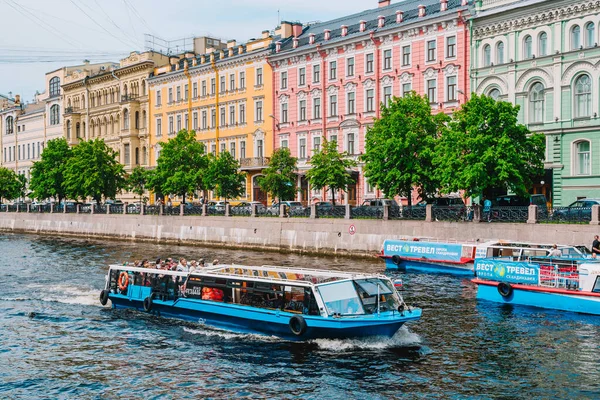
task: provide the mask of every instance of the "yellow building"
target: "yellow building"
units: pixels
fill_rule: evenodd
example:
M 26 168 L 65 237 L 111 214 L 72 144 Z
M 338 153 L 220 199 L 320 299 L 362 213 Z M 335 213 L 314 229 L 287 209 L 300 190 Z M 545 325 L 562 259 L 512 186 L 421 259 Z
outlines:
M 155 166 L 160 153 L 161 144 L 172 138 L 182 129 L 194 129 L 198 140 L 204 144 L 207 151 L 216 154 L 227 150 L 240 162 L 241 170 L 247 173 L 246 194 L 239 200 L 268 202 L 267 196 L 257 185 L 256 179 L 267 164 L 274 147 L 274 133 L 275 121 L 272 115 L 274 94 L 272 70 L 267 60 L 274 38 L 268 31 L 264 31 L 261 37 L 240 45 L 230 40 L 226 45 L 213 39 L 213 46 L 202 51 L 190 52 L 171 58 L 170 65 L 155 68 L 153 76 L 148 81 L 151 108 L 150 127 L 150 163 Z

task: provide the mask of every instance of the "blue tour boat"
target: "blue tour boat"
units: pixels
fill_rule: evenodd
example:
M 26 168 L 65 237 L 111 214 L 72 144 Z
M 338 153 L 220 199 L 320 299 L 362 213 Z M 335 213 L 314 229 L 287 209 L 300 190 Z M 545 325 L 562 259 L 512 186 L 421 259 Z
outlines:
M 535 257 L 524 260 L 516 258 L 501 257 L 503 258 L 488 258 L 475 260 L 475 268 L 476 278 L 471 280 L 478 285 L 477 298 L 502 303 L 524 305 L 590 314 L 600 315 L 600 262 L 590 259 Z
M 270 334 L 293 340 L 302 340 L 318 338 L 341 338 L 371 336 L 393 336 L 405 322 L 418 320 L 421 316 L 421 309 L 407 306 L 389 278 L 382 275 L 370 275 L 320 270 L 265 266 L 215 265 L 190 273 L 150 268 L 142 268 L 111 264 L 107 275 L 105 288 L 100 294 L 100 302 L 105 306 L 110 299 L 113 308 L 131 308 L 166 317 L 170 317 L 237 331 Z

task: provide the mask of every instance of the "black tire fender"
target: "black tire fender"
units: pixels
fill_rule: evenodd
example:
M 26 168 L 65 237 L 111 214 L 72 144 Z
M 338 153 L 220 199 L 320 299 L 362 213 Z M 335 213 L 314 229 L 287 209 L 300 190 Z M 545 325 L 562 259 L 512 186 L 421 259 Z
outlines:
M 152 308 L 153 304 L 152 296 L 151 296 L 144 298 L 143 305 L 144 309 L 146 312 L 150 312 Z
M 296 315 L 295 315 L 290 318 L 289 325 L 290 331 L 296 336 L 301 336 L 305 333 L 307 329 L 307 325 L 305 320 L 302 316 Z
M 106 290 L 101 290 L 99 298 L 101 305 L 105 306 L 107 304 L 109 297 L 109 292 Z
M 396 255 L 393 255 L 391 258 L 393 263 L 397 265 L 399 265 L 401 261 L 401 260 L 400 256 Z
M 506 298 L 510 297 L 513 293 L 513 287 L 509 284 L 505 282 L 500 282 L 497 287 L 497 289 L 499 293 L 502 297 Z

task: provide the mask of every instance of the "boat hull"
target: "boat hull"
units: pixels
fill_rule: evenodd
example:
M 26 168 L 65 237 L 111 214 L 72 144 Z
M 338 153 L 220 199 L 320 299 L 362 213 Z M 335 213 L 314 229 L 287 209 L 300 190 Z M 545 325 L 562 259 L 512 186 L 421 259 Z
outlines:
M 277 336 L 291 340 L 305 340 L 321 338 L 345 338 L 375 336 L 392 337 L 406 322 L 419 319 L 421 315 L 421 309 L 406 311 L 402 315 L 397 312 L 385 312 L 378 316 L 374 314 L 353 318 L 324 318 L 320 316 L 304 315 L 286 312 L 279 310 L 263 309 L 235 304 L 184 298 L 164 301 L 155 299 L 149 312 L 158 316 L 178 319 L 244 333 L 257 333 Z M 109 297 L 113 308 L 123 308 L 134 309 L 145 312 L 142 298 L 134 298 L 124 295 L 111 293 Z M 296 315 L 300 315 L 306 321 L 307 329 L 303 334 L 298 336 L 293 334 L 289 326 L 290 319 Z
M 508 296 L 502 296 L 498 290 L 498 282 L 490 281 L 484 281 L 476 279 L 472 281 L 478 284 L 477 298 L 499 303 L 521 305 L 575 312 L 596 315 L 600 315 L 600 296 L 588 295 L 584 295 L 577 291 L 555 290 L 537 287 L 529 287 L 526 285 L 511 285 L 512 289 L 512 293 Z
M 401 257 L 398 264 L 394 263 L 391 257 L 382 257 L 384 258 L 387 270 L 410 271 L 433 273 L 440 273 L 464 275 L 473 276 L 474 274 L 473 263 L 469 263 L 453 264 L 441 262 L 412 260 Z

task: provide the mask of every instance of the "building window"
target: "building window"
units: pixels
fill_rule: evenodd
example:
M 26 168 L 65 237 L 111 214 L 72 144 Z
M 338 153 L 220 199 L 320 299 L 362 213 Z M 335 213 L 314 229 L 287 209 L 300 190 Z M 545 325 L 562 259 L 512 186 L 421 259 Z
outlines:
M 60 120 L 60 112 L 59 105 L 55 104 L 50 109 L 50 125 L 55 125 L 59 124 Z
M 239 109 L 240 116 L 239 121 L 240 124 L 245 124 L 245 104 L 240 104 Z
M 235 158 L 236 154 L 236 143 L 234 142 L 230 142 L 230 149 L 229 151 L 232 157 Z
M 427 80 L 427 96 L 430 103 L 432 103 L 436 102 L 436 92 L 437 84 L 436 79 L 429 79 L 431 80 Z
M 281 80 L 280 78 L 281 84 L 281 89 L 287 89 L 287 72 L 281 72 Z
M 392 50 L 390 49 L 386 49 L 388 50 L 384 50 L 384 61 L 383 70 L 390 70 L 392 67 Z
M 215 155 L 216 153 L 216 144 L 212 143 L 211 146 L 211 154 Z
M 355 153 L 355 137 L 354 133 L 348 133 L 347 136 L 347 153 L 350 155 L 354 155 Z
M 329 99 L 329 106 L 330 116 L 335 117 L 333 116 L 337 116 L 337 95 L 331 95 Z
M 161 91 L 160 89 L 156 91 L 156 104 L 159 106 L 161 106 L 162 100 Z
M 300 100 L 299 105 L 299 121 L 305 121 L 306 119 L 306 100 Z
M 215 95 L 216 93 L 216 80 L 215 78 L 211 78 L 211 95 Z
M 283 123 L 287 123 L 288 121 L 288 104 L 286 103 L 282 103 L 281 106 L 281 122 Z
M 198 97 L 198 87 L 197 82 L 194 82 L 193 85 L 193 94 L 192 94 L 194 99 Z
M 320 81 L 320 65 L 317 64 L 313 66 L 313 83 L 319 83 Z
M 186 84 L 184 86 L 184 91 L 183 96 L 185 101 L 187 101 L 189 97 L 188 92 L 189 94 L 189 86 L 190 85 Z
M 524 59 L 529 59 L 533 57 L 532 44 L 532 38 L 529 34 L 524 38 L 523 45 L 523 55 Z
M 257 152 L 256 157 L 263 157 L 263 148 L 264 148 L 263 144 L 263 140 L 259 139 L 258 141 L 257 139 Z
M 431 62 L 436 60 L 436 51 L 437 45 L 436 40 L 432 40 L 427 42 L 427 62 Z
M 411 92 L 412 88 L 412 87 L 411 83 L 406 83 L 402 85 L 402 96 L 404 97 L 409 93 Z
M 129 119 L 129 112 L 126 108 L 123 112 L 123 128 L 125 129 L 129 129 L 129 124 L 130 126 Z
M 585 31 L 586 39 L 585 43 L 586 47 L 593 47 L 596 45 L 595 34 L 595 26 L 593 22 L 589 22 L 585 27 Z
M 299 68 L 299 86 L 304 86 L 306 83 L 306 68 L 302 67 L 303 68 Z
M 347 59 L 347 63 L 346 65 L 347 69 L 346 73 L 347 77 L 353 77 L 354 75 L 354 67 L 355 61 L 354 57 L 351 57 Z
M 230 74 L 230 86 L 229 90 L 233 92 L 235 89 L 235 74 Z
M 170 88 L 168 90 L 168 102 L 169 104 L 173 103 L 173 90 L 174 89 Z
M 220 153 L 223 154 L 226 150 L 226 143 L 221 143 L 220 149 Z
M 491 90 L 490 91 L 488 95 L 490 97 L 496 101 L 498 101 L 500 97 L 501 94 L 499 90 L 495 88 Z
M 319 119 L 321 118 L 320 107 L 320 98 L 314 98 L 313 101 L 313 119 Z
M 411 61 L 411 46 L 403 46 L 402 49 L 402 66 L 409 66 Z
M 446 54 L 447 58 L 455 58 L 456 56 L 456 36 L 451 36 L 447 38 L 446 47 Z
M 193 129 L 196 130 L 198 129 L 198 114 L 197 112 L 193 112 Z
M 216 109 L 211 109 L 211 128 L 215 128 L 216 126 Z
M 246 158 L 246 143 L 245 141 L 241 141 L 240 144 L 240 158 Z
M 366 67 L 366 73 L 373 73 L 374 67 L 374 57 L 373 53 L 371 53 L 366 55 L 366 64 L 365 69 Z
M 240 89 L 245 89 L 245 72 L 240 72 L 239 75 L 240 85 Z
M 225 76 L 221 76 L 220 79 L 220 84 L 219 91 L 220 93 L 224 93 L 226 90 L 226 78 Z
M 532 86 L 530 94 L 530 123 L 543 123 L 544 99 L 544 89 L 543 85 L 539 81 Z
M 176 101 L 180 101 L 181 99 L 181 88 L 182 87 L 178 86 L 176 88 Z
M 491 65 L 491 46 L 489 45 L 485 45 L 483 49 L 483 61 L 484 67 L 487 67 Z
M 282 139 L 280 143 L 280 147 L 283 148 L 287 148 L 289 147 L 288 142 L 288 140 L 286 139 Z
M 313 153 L 319 152 L 321 149 L 321 137 L 318 136 L 313 138 Z
M 347 114 L 355 114 L 355 93 L 353 92 L 348 92 L 347 97 Z
M 576 151 L 576 156 L 575 158 L 576 162 L 575 171 L 575 175 L 590 175 L 591 171 L 590 142 L 588 141 L 582 141 L 575 143 Z
M 392 91 L 392 87 L 390 86 L 388 86 L 383 88 L 383 105 L 384 103 L 385 107 L 388 107 L 391 101 Z
M 205 130 L 206 128 L 207 130 L 207 111 L 202 111 L 201 129 Z
M 52 97 L 60 95 L 60 80 L 58 77 L 54 77 L 50 80 L 49 85 L 49 93 L 50 97 Z
M 499 64 L 503 64 L 504 62 L 504 44 L 503 42 L 499 42 L 496 47 L 496 63 Z
M 182 122 L 181 115 L 177 115 L 177 131 L 175 132 L 180 132 L 182 128 Z
M 263 105 L 262 101 L 257 101 L 255 104 L 255 120 L 256 122 L 260 122 L 263 121 Z
M 366 110 L 367 112 L 371 112 L 374 111 L 374 89 L 368 89 L 366 93 Z
M 330 69 L 329 80 L 335 80 L 337 76 L 337 62 L 335 61 L 331 61 L 329 64 Z
M 572 50 L 576 50 L 580 48 L 581 46 L 581 36 L 580 27 L 576 24 L 571 30 L 571 44 Z
M 545 56 L 548 54 L 547 51 L 547 41 L 548 37 L 546 33 L 542 32 L 539 36 L 538 41 L 538 51 L 540 56 Z
M 124 155 L 124 163 L 125 165 L 129 165 L 130 163 L 130 144 L 124 144 L 124 151 L 123 149 Z
M 231 126 L 235 125 L 235 106 L 230 106 L 229 109 L 229 125 L 231 125 Z
M 224 127 L 226 124 L 226 112 L 225 107 L 221 107 L 220 110 L 220 118 L 219 125 L 220 127 Z
M 201 95 L 203 96 L 203 97 L 207 95 L 207 88 L 206 81 L 202 81 Z
M 299 158 L 302 159 L 306 159 L 306 139 L 304 138 L 300 138 L 299 141 Z
M 587 117 L 591 116 L 591 81 L 588 75 L 582 75 L 575 81 L 575 117 Z
M 450 76 L 448 77 L 447 78 L 447 101 L 451 102 L 457 100 L 457 77 L 455 76 Z
M 260 86 L 263 85 L 263 72 L 262 68 L 257 68 L 256 71 L 256 86 Z

